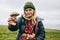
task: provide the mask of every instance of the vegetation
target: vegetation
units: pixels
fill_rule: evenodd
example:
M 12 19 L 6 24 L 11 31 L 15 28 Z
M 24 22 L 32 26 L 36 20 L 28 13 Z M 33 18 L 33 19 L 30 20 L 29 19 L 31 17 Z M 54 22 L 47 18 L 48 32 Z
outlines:
M 7 26 L 4 26 L 0 25 L 0 40 L 16 40 L 16 38 L 18 31 L 10 31 Z M 46 37 L 45 40 L 60 40 L 60 30 L 55 30 L 49 29 L 45 29 L 46 33 Z

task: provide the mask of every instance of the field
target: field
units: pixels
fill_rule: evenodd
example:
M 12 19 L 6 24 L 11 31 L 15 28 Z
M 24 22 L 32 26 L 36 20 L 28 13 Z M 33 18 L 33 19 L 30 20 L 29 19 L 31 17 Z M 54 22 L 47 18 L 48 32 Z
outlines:
M 0 25 L 0 40 L 16 40 L 16 38 L 18 31 L 15 31 L 11 32 L 10 29 L 9 31 L 7 26 L 4 26 Z M 55 30 L 49 29 L 45 29 L 46 33 L 46 37 L 45 40 L 60 40 L 60 30 Z

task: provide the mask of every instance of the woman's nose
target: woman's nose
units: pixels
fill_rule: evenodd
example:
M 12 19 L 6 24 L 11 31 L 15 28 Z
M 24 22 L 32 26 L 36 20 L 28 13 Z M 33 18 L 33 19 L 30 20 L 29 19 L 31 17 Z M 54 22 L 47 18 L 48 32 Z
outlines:
M 26 12 L 30 14 L 30 11 L 28 11 Z

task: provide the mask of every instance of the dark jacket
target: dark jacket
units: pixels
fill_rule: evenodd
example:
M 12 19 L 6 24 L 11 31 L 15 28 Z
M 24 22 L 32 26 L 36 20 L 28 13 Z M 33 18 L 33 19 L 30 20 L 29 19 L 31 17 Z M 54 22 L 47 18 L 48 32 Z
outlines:
M 26 24 L 26 19 L 25 19 L 22 17 L 21 17 L 17 20 L 16 24 L 17 22 L 16 26 L 13 26 L 9 24 L 8 27 L 9 30 L 14 31 L 18 30 L 19 28 L 19 30 L 16 40 L 20 40 L 19 39 L 23 32 L 25 28 Z M 45 32 L 44 27 L 42 21 L 38 18 L 37 17 L 38 23 L 38 28 L 36 33 L 36 37 L 35 40 L 44 40 L 45 36 Z

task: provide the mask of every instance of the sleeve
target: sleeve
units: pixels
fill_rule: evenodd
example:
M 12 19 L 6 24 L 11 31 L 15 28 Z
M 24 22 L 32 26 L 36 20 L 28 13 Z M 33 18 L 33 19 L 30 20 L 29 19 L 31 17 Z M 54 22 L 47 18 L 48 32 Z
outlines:
M 8 28 L 10 31 L 14 31 L 18 30 L 18 29 L 21 24 L 21 18 L 18 18 L 17 22 L 16 20 L 16 25 L 15 26 L 8 24 Z
M 45 36 L 45 32 L 44 27 L 42 22 L 41 20 L 38 24 L 38 30 L 37 35 L 35 40 L 44 40 Z

